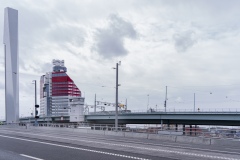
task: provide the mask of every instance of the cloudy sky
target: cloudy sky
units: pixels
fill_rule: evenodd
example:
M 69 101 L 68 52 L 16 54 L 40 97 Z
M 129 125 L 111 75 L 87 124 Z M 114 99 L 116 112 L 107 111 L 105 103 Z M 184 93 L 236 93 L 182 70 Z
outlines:
M 122 61 L 119 67 L 119 101 L 124 103 L 127 98 L 129 110 L 145 110 L 150 107 L 164 110 L 165 89 L 168 85 L 168 96 L 167 109 L 176 110 L 193 109 L 194 99 L 192 95 L 196 94 L 196 108 L 203 110 L 233 110 L 240 109 L 240 76 L 239 72 L 240 66 L 240 12 L 239 8 L 240 2 L 236 0 L 193 0 L 100 0 L 96 1 L 88 0 L 8 0 L 0 0 L 0 37 L 3 37 L 4 7 L 11 7 L 19 11 L 19 40 L 20 84 L 20 116 L 28 116 L 33 108 L 34 102 L 34 86 L 31 81 L 36 79 L 39 85 L 40 76 L 52 70 L 52 59 L 58 59 L 65 60 L 65 64 L 68 69 L 68 74 L 75 82 L 85 96 L 87 105 L 93 104 L 95 92 L 99 101 L 115 102 L 115 78 L 116 72 L 112 69 L 118 61 Z M 3 45 L 0 45 L 0 98 L 0 119 L 5 118 L 4 71 L 4 52 Z M 38 103 L 39 101 L 39 88 L 38 90 Z

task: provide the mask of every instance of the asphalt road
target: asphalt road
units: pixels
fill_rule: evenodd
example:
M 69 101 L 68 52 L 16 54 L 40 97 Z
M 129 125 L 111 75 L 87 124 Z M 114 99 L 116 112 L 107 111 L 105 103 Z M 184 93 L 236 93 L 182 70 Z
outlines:
M 6 136 L 0 135 L 0 146 L 1 150 L 7 151 L 16 157 L 18 154 L 18 157 L 12 159 L 18 159 L 19 157 L 24 158 L 27 156 L 35 157 L 34 158 L 30 158 L 28 159 L 33 159 L 35 158 L 41 160 L 39 159 L 48 160 L 75 160 L 79 159 L 86 160 L 108 160 L 115 159 L 113 160 L 134 159 L 138 159 L 142 160 L 147 159 L 159 159 L 158 157 L 149 156 L 138 154 L 124 152 L 106 149 L 102 149 L 90 147 L 75 145 L 64 143 L 60 143 L 48 141 L 38 140 L 26 138 L 20 138 L 16 139 L 16 137 L 11 136 Z M 160 158 L 160 159 L 165 160 L 170 160 L 172 159 L 164 158 Z
M 96 159 L 100 160 L 102 159 L 107 160 L 115 159 L 113 160 L 128 159 L 138 159 L 142 160 L 146 159 L 159 160 L 173 160 L 177 159 L 188 160 L 204 160 L 208 159 L 217 160 L 240 160 L 240 149 L 232 147 L 200 145 L 178 143 L 163 141 L 158 141 L 143 139 L 138 139 L 122 137 L 98 135 L 94 134 L 74 133 L 66 131 L 56 131 L 40 129 L 36 128 L 32 129 L 12 128 L 6 128 L 0 127 L 0 159 L 8 160 L 21 159 L 52 160 L 68 160 L 75 159 L 92 160 Z

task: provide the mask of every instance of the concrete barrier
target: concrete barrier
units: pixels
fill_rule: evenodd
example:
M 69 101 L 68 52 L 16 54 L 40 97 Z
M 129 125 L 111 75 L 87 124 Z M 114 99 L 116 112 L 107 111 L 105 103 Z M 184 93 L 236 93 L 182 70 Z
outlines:
M 144 133 L 139 133 L 129 132 L 125 132 L 124 136 L 127 137 L 139 138 L 143 138 L 147 139 L 148 138 L 148 134 Z
M 125 136 L 124 132 L 119 132 L 109 131 L 105 131 L 105 135 L 119 136 L 125 137 L 123 136 Z
M 87 130 L 87 133 L 96 134 L 105 135 L 105 131 L 103 130 Z
M 211 145 L 211 139 L 209 138 L 197 137 L 183 136 L 177 136 L 176 138 L 176 142 L 191 143 L 196 144 L 200 144 Z
M 208 138 L 201 137 L 181 136 L 175 135 L 155 134 L 140 133 L 130 132 L 118 132 L 112 131 L 98 130 L 94 130 L 83 128 L 74 128 L 54 127 L 49 127 L 43 126 L 39 127 L 31 126 L 18 126 L 18 128 L 29 129 L 39 131 L 43 130 L 50 131 L 62 132 L 66 131 L 67 132 L 84 133 L 95 134 L 104 135 L 119 136 L 124 137 L 141 138 L 146 139 L 150 139 L 175 142 L 188 143 L 198 144 L 211 145 L 217 145 L 222 146 L 220 145 L 229 146 L 240 147 L 240 139 L 228 139 Z
M 75 128 L 74 127 L 73 132 L 80 133 L 88 133 L 88 129 L 81 129 Z
M 228 139 L 220 139 L 214 138 L 212 139 L 211 140 L 211 145 L 214 145 L 223 146 L 221 145 L 226 146 L 231 146 L 235 147 L 240 148 L 240 140 L 238 139 L 234 140 Z
M 170 135 L 156 134 L 149 134 L 148 139 L 153 139 L 167 141 L 176 142 L 176 137 L 178 137 L 174 135 Z
M 73 132 L 74 129 L 72 128 L 65 128 L 51 127 L 37 127 L 31 126 L 30 129 L 33 130 L 39 130 L 54 131 L 58 131 L 59 132 L 64 131 Z

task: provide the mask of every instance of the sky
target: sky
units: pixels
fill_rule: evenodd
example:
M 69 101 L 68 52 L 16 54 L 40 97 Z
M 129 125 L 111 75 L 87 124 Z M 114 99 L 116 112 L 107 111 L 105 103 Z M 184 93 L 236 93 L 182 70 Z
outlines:
M 19 22 L 19 70 L 20 82 L 19 90 L 20 116 L 29 116 L 34 106 L 34 85 L 31 80 L 37 80 L 38 88 L 38 104 L 39 102 L 39 84 L 40 76 L 52 70 L 52 59 L 64 60 L 70 76 L 81 91 L 87 105 L 94 104 L 94 93 L 98 101 L 115 102 L 115 92 L 116 70 L 112 69 L 120 60 L 119 73 L 119 102 L 124 104 L 127 98 L 128 109 L 134 111 L 142 111 L 151 108 L 163 110 L 167 85 L 167 110 L 174 111 L 194 110 L 194 92 L 195 94 L 195 107 L 203 111 L 229 111 L 240 110 L 240 76 L 239 72 L 240 48 L 240 1 L 236 0 L 155 0 L 100 0 L 96 1 L 90 0 L 20 0 L 0 0 L 0 36 L 2 40 L 3 34 L 4 8 L 10 7 L 18 10 Z M 4 52 L 3 45 L 0 44 L 0 88 L 0 119 L 5 119 L 5 111 Z M 115 110 L 111 107 L 106 110 Z

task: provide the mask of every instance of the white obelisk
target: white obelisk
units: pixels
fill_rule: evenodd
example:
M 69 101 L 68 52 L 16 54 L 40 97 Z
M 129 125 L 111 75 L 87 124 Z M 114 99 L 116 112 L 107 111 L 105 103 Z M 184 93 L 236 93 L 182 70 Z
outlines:
M 18 42 L 18 11 L 14 9 L 7 7 L 6 9 L 5 7 L 4 20 L 4 35 L 3 39 L 5 56 L 5 104 L 6 122 L 9 123 L 15 123 L 19 121 L 19 73 Z

